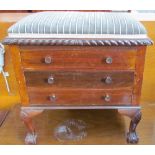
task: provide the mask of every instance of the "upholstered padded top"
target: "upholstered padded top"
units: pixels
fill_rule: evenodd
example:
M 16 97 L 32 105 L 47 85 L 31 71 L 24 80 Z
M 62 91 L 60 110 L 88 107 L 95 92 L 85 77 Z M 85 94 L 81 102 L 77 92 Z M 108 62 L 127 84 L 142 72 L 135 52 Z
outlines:
M 98 42 L 103 39 L 109 39 L 111 43 L 118 44 L 110 39 L 113 39 L 117 40 L 120 39 L 148 39 L 146 30 L 142 24 L 134 19 L 127 13 L 116 13 L 94 12 L 72 12 L 68 11 L 66 12 L 45 12 L 35 13 L 24 18 L 13 25 L 8 29 L 8 36 L 5 40 L 8 44 L 19 42 L 23 42 L 18 39 L 23 39 L 29 42 L 30 40 L 25 39 L 31 39 L 34 45 L 36 42 L 40 43 L 49 41 L 52 41 L 51 44 L 52 45 L 58 42 L 60 44 L 61 40 L 63 42 L 65 41 L 64 45 L 77 44 L 82 43 L 81 40 L 74 40 L 77 39 L 82 39 L 86 40 L 85 44 L 93 44 L 98 45 L 94 41 L 96 38 Z M 110 43 L 101 41 L 99 44 L 104 45 L 104 43 L 110 45 Z M 71 41 L 64 40 L 61 39 L 75 39 Z M 59 39 L 54 42 L 52 39 Z M 93 42 L 88 41 L 93 38 Z M 38 40 L 32 40 L 33 39 L 40 39 Z M 149 44 L 146 41 L 145 44 Z M 48 38 L 49 40 L 44 41 Z M 135 43 L 133 40 L 131 42 Z M 118 43 L 121 44 L 121 41 Z
M 123 35 L 130 34 L 128 35 L 139 34 L 146 34 L 146 31 L 143 25 L 139 22 L 135 20 L 129 15 L 126 13 L 115 13 L 93 12 L 42 12 L 40 13 L 36 13 L 26 17 L 21 20 L 9 28 L 8 33 L 25 34 L 119 34 Z

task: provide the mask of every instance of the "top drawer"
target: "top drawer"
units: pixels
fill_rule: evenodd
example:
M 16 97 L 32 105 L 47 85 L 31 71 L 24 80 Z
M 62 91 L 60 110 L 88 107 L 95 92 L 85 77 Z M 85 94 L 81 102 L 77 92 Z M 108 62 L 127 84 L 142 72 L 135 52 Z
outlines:
M 41 47 L 41 48 L 38 47 L 21 49 L 21 52 L 22 64 L 25 70 L 42 70 L 67 69 L 93 69 L 120 70 L 131 70 L 135 68 L 136 50 L 136 49 L 121 47 L 119 48 L 102 48 L 98 47 L 94 48 L 82 48 L 84 47 L 78 48 L 74 47 L 70 48 L 62 47 L 64 48 L 48 47 L 47 47 L 43 46 L 46 48 Z

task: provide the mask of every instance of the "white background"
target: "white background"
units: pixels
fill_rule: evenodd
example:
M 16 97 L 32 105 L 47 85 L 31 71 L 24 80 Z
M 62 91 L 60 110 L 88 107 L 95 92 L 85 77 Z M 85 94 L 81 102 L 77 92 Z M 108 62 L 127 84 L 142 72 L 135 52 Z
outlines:
M 59 10 L 112 10 L 110 9 L 119 10 L 138 10 L 136 9 L 142 10 L 146 10 L 150 9 L 155 10 L 155 0 L 0 0 L 0 10 L 11 10 L 9 9 L 18 10 Z

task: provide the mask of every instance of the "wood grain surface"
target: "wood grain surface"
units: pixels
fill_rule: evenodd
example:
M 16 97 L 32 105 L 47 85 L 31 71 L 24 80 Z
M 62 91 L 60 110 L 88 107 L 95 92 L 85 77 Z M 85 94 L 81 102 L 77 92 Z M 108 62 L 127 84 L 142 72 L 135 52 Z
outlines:
M 121 90 L 98 90 L 90 89 L 92 90 L 70 89 L 51 89 L 43 88 L 39 90 L 35 88 L 29 88 L 28 91 L 30 99 L 30 103 L 33 104 L 42 104 L 50 106 L 65 105 L 77 106 L 84 105 L 109 105 L 107 106 L 114 105 L 131 105 L 132 101 L 132 94 L 131 90 L 125 90 L 127 89 Z M 106 98 L 107 94 L 110 98 L 107 102 Z
M 155 89 L 155 64 L 155 45 L 151 46 L 150 45 L 147 49 L 145 63 L 144 72 L 143 85 L 142 90 L 141 103 L 146 105 L 153 104 L 155 103 L 155 97 L 154 93 Z M 16 81 L 13 69 L 13 67 L 10 52 L 8 48 L 6 46 L 5 62 L 6 60 L 5 66 L 5 70 L 9 72 L 10 76 L 9 78 L 9 82 L 11 89 L 11 95 L 10 95 L 7 93 L 3 77 L 0 74 L 0 91 L 1 89 L 0 96 L 0 102 L 1 100 L 0 108 L 7 108 L 12 106 L 18 103 L 20 103 L 20 99 Z M 4 38 L 7 34 L 7 29 L 14 23 L 25 16 L 30 15 L 27 13 L 18 13 L 18 16 L 17 13 L 0 13 L 0 28 L 1 26 L 0 40 L 4 39 Z M 142 22 L 146 28 L 148 32 L 149 37 L 155 41 L 155 22 L 153 21 L 144 21 Z
M 129 48 L 130 47 L 104 47 L 102 48 L 98 46 L 94 47 L 80 46 L 69 46 L 65 47 L 59 46 L 29 46 L 10 45 L 10 49 L 12 55 L 16 76 L 18 82 L 20 95 L 21 95 L 21 102 L 23 106 L 29 105 L 29 103 L 33 104 L 33 100 L 39 107 L 39 104 L 45 104 L 50 102 L 49 98 L 50 92 L 54 91 L 57 89 L 63 89 L 61 90 L 70 89 L 75 90 L 79 88 L 81 92 L 73 93 L 67 90 L 66 92 L 62 91 L 58 92 L 60 93 L 55 92 L 54 97 L 58 100 L 57 104 L 62 105 L 89 105 L 95 104 L 96 99 L 96 105 L 108 105 L 105 99 L 109 98 L 109 94 L 106 94 L 106 89 L 118 89 L 118 91 L 124 88 L 128 89 L 133 90 L 134 85 L 135 78 L 134 80 L 135 75 L 134 71 L 129 71 L 129 69 L 137 69 L 137 76 L 139 81 L 143 77 L 138 76 L 140 71 L 138 67 L 136 68 L 134 67 L 140 65 L 134 62 L 140 62 L 143 67 L 144 59 L 138 59 L 137 54 L 144 48 L 138 48 L 138 46 Z M 32 56 L 34 52 L 42 53 L 46 50 L 50 56 L 51 52 L 54 55 L 60 60 L 60 65 L 56 66 L 55 71 L 51 69 L 44 66 L 41 69 L 39 64 L 38 67 L 39 73 L 34 67 L 34 71 L 28 71 L 23 64 L 25 61 L 21 55 L 23 52 L 26 53 L 28 48 Z M 108 103 L 112 103 L 109 105 L 130 105 L 132 102 L 132 95 L 124 93 L 118 95 L 114 92 L 111 92 L 110 99 L 112 96 L 112 100 Z M 102 57 L 99 63 L 103 63 L 102 61 L 112 54 L 112 63 L 114 58 L 115 63 L 111 65 L 104 63 L 103 67 L 101 67 L 99 72 L 97 67 L 98 60 L 93 59 Z M 32 87 L 38 90 L 43 90 L 48 88 L 49 92 L 47 93 L 42 92 L 38 96 L 37 92 L 27 94 L 27 90 Z M 103 91 L 101 94 L 96 92 L 88 93 L 90 89 L 94 90 L 102 89 Z M 92 66 L 88 63 L 87 63 L 82 66 L 83 62 L 82 58 L 86 60 L 84 62 L 92 60 L 91 62 Z M 31 55 L 30 57 L 32 64 L 38 64 L 32 60 Z M 72 64 L 77 70 L 72 71 Z M 67 72 L 65 64 L 68 64 L 68 70 Z M 110 65 L 109 66 L 108 70 L 106 70 L 106 66 Z M 136 96 L 140 96 L 140 93 L 135 94 Z M 137 85 L 135 85 L 135 89 L 137 92 Z M 103 97 L 106 95 L 106 97 L 103 102 Z M 38 57 L 35 58 L 33 57 L 34 60 L 38 59 Z M 81 91 L 83 93 L 84 97 L 82 97 Z M 78 101 L 78 96 L 80 96 L 79 99 L 81 101 Z M 27 59 L 27 55 L 23 57 Z M 90 69 L 89 66 L 94 69 L 95 70 Z M 125 55 L 128 55 L 126 60 Z M 75 61 L 80 62 L 75 64 Z M 56 70 L 62 68 L 60 71 Z M 125 70 L 118 70 L 122 68 Z M 119 67 L 116 69 L 117 64 Z M 139 102 L 133 104 L 139 104 Z M 105 71 L 100 71 L 103 69 Z M 66 61 L 69 60 L 69 63 Z
M 38 138 L 38 144 L 45 144 L 49 145 L 54 144 L 58 145 L 67 144 L 82 145 L 92 144 L 97 145 L 95 144 L 105 145 L 110 144 L 117 145 L 121 144 L 126 145 L 125 134 L 128 130 L 129 122 L 130 124 L 130 119 L 119 114 L 114 110 L 49 110 L 34 118 L 34 122 L 36 126 L 37 130 Z M 24 125 L 19 117 L 20 106 L 15 106 L 12 110 L 7 119 L 4 123 L 0 130 L 0 144 L 10 144 L 15 145 L 20 144 L 24 144 L 24 140 L 26 130 Z M 141 121 L 138 126 L 137 131 L 140 138 L 139 145 L 155 145 L 155 134 L 154 130 L 155 122 L 155 106 L 146 105 L 142 109 L 143 117 Z M 80 120 L 85 122 L 85 126 L 86 136 L 80 140 L 76 141 L 72 140 L 60 141 L 55 137 L 55 132 L 59 126 L 63 128 L 61 124 L 67 121 L 71 122 L 73 120 Z
M 92 47 L 82 47 L 74 46 L 76 47 L 70 46 L 65 47 L 63 46 L 32 46 L 22 46 L 20 49 L 22 59 L 22 63 L 25 69 L 28 70 L 51 70 L 62 69 L 74 69 L 74 70 L 83 68 L 84 69 L 100 69 L 113 70 L 117 69 L 120 70 L 133 69 L 135 68 L 136 48 L 134 47 L 119 47 L 121 48 L 115 47 Z M 46 65 L 45 60 L 46 56 L 51 58 L 51 63 Z M 112 63 L 110 64 L 106 63 L 106 59 L 110 57 L 112 59 Z
M 117 116 L 115 112 L 104 110 L 99 111 L 97 110 L 86 110 L 84 113 L 82 110 L 72 111 L 52 111 L 37 118 L 36 118 L 35 122 L 38 124 L 40 138 L 39 141 L 40 144 L 62 144 L 54 139 L 54 136 L 51 140 L 48 135 L 52 134 L 50 130 L 54 131 L 56 126 L 57 125 L 62 122 L 66 119 L 74 118 L 81 119 L 87 122 L 89 135 L 90 135 L 88 139 L 84 139 L 84 141 L 74 142 L 65 142 L 65 144 L 71 143 L 72 144 L 126 144 L 124 135 L 121 133 L 127 130 L 128 124 L 128 120 L 122 118 Z M 141 140 L 139 144 L 155 144 L 154 137 L 154 116 L 155 108 L 154 110 L 155 97 L 154 93 L 155 89 L 155 57 L 155 46 L 151 46 L 147 48 L 146 57 L 146 61 L 144 71 L 143 85 L 141 101 L 143 104 L 143 117 L 142 121 L 139 125 L 138 130 Z M 18 107 L 12 111 L 12 115 L 10 115 L 7 121 L 1 129 L 0 132 L 1 136 L 6 135 L 5 138 L 1 139 L 0 142 L 2 144 L 23 144 L 24 130 L 25 130 L 20 121 L 18 117 L 19 116 L 18 111 Z M 0 106 L 2 108 L 11 106 L 17 103 L 20 103 L 20 99 L 18 93 L 18 89 L 16 83 L 10 55 L 10 51 L 6 48 L 6 64 L 5 69 L 9 71 L 10 75 L 9 82 L 11 86 L 12 94 L 8 95 L 7 91 L 6 91 L 3 78 L 0 76 L 1 85 L 0 86 L 1 90 L 0 96 L 0 100 L 2 104 Z M 2 34 L 1 32 L 0 37 L 2 40 L 6 36 L 7 28 L 18 19 L 24 15 L 18 16 L 12 14 L 8 14 L 4 16 L 6 14 L 0 14 L 0 22 Z M 144 21 L 143 23 L 147 29 L 149 36 L 155 41 L 155 21 Z M 55 122 L 49 123 L 53 118 L 59 118 Z M 39 125 L 39 121 L 46 123 L 41 127 Z M 18 123 L 14 126 L 12 126 L 13 121 L 14 122 Z M 49 124 L 53 128 L 51 129 L 49 128 Z M 116 129 L 114 131 L 110 129 Z M 94 115 L 96 116 L 94 119 Z M 111 138 L 109 138 L 109 134 Z M 101 121 L 103 124 L 102 126 Z
M 24 106 L 28 105 L 29 101 L 28 94 L 27 96 L 26 82 L 23 69 L 21 62 L 21 58 L 19 50 L 19 47 L 15 45 L 11 45 L 10 47 L 9 45 L 9 49 L 11 52 L 12 60 L 15 73 L 15 75 L 18 87 L 21 100 L 22 105 L 26 105 Z
M 45 72 L 47 71 L 33 72 L 27 72 L 23 73 L 25 74 L 26 83 L 28 87 L 36 87 L 39 89 L 46 87 L 51 88 L 58 88 L 62 89 L 67 88 L 74 88 L 93 89 L 111 89 L 116 88 L 120 89 L 123 88 L 127 88 L 131 89 L 133 88 L 134 80 L 134 72 L 132 71 L 95 71 L 89 70 L 91 71 L 53 71 Z

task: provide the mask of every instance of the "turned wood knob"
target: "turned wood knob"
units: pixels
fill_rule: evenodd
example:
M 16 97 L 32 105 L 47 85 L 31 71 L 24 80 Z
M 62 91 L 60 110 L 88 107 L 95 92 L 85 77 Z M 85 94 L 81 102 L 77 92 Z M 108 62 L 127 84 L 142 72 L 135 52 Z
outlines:
M 107 65 L 108 64 L 112 64 L 113 59 L 111 58 L 113 57 L 107 57 L 106 60 Z
M 111 100 L 111 96 L 107 94 L 106 94 L 104 99 L 106 102 L 110 102 Z
M 54 82 L 54 77 L 52 76 L 51 75 L 48 79 L 48 84 L 53 84 Z
M 105 80 L 106 85 L 107 84 L 111 84 L 112 82 L 112 78 L 109 76 L 107 76 Z
M 52 60 L 53 59 L 49 56 L 46 56 L 44 59 L 45 64 L 51 64 Z
M 53 102 L 56 100 L 56 96 L 57 95 L 53 94 L 49 96 L 49 100 Z

